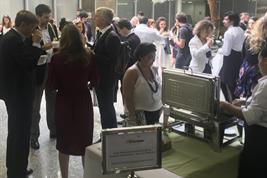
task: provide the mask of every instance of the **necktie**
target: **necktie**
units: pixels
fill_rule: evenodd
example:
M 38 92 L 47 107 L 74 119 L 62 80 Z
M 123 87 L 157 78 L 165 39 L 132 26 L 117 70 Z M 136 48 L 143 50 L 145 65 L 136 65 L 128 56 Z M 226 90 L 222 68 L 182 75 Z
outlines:
M 97 42 L 98 44 L 98 40 L 99 40 L 102 33 L 102 31 L 101 33 L 98 29 L 96 33 L 96 39 L 95 37 L 94 43 L 92 49 L 95 49 Z
M 101 31 L 97 30 L 96 39 L 97 42 L 99 40 L 102 33 Z

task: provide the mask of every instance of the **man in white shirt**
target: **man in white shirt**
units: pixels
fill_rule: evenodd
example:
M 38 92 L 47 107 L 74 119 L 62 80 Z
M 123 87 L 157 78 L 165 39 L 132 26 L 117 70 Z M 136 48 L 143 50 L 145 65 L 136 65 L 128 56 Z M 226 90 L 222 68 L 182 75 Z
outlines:
M 251 98 L 249 98 L 249 102 L 247 102 L 245 107 L 241 107 L 242 104 L 245 104 L 245 101 L 235 100 L 232 104 L 227 102 L 221 102 L 220 105 L 221 109 L 225 110 L 234 115 L 240 119 L 245 121 L 245 142 L 244 147 L 240 156 L 239 163 L 238 178 L 252 177 L 263 178 L 267 177 L 267 171 L 266 173 L 267 165 L 267 139 L 265 138 L 267 134 L 267 45 L 264 46 L 259 56 L 259 63 L 258 63 L 260 71 L 263 77 L 258 80 L 258 83 L 254 89 Z
M 54 114 L 55 102 L 55 91 L 51 91 L 46 87 L 46 83 L 48 72 L 48 62 L 50 62 L 52 56 L 53 50 L 52 42 L 54 38 L 57 38 L 56 34 L 53 29 L 52 25 L 49 22 L 51 14 L 51 10 L 50 7 L 44 4 L 39 4 L 35 9 L 37 18 L 39 22 L 38 27 L 42 34 L 42 39 L 40 43 L 42 47 L 43 52 L 41 57 L 45 58 L 47 62 L 42 65 L 38 66 L 35 72 L 36 73 L 34 98 L 32 118 L 31 135 L 31 148 L 35 149 L 39 149 L 40 146 L 38 140 L 40 133 L 39 123 L 41 118 L 40 111 L 40 106 L 42 98 L 43 92 L 45 89 L 46 109 L 46 113 L 47 123 L 50 133 L 50 138 L 55 138 L 56 134 Z
M 141 18 L 139 23 L 140 23 L 136 28 L 135 27 L 133 31 L 140 39 L 142 44 L 144 42 L 150 43 L 153 43 L 159 41 L 164 40 L 163 37 L 161 37 L 158 33 L 157 35 L 157 30 L 149 27 L 147 26 L 148 18 L 146 17 L 142 17 L 144 18 Z
M 240 19 L 238 14 L 234 14 L 233 12 L 226 12 L 224 18 L 223 22 L 227 30 L 224 35 L 224 42 L 222 47 L 218 52 L 224 55 L 223 64 L 223 65 L 219 74 L 221 78 L 222 83 L 221 85 L 222 91 L 227 101 L 230 101 L 235 98 L 234 93 L 235 88 L 237 79 L 239 74 L 239 70 L 242 63 L 242 58 L 241 53 L 244 40 L 245 40 L 244 31 L 240 28 L 239 23 Z

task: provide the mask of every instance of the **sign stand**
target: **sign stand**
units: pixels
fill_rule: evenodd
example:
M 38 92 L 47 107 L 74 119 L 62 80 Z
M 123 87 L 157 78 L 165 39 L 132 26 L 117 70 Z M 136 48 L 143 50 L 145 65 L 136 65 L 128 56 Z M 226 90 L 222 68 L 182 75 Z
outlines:
M 131 172 L 128 176 L 127 178 L 139 178 L 135 175 L 134 171 L 131 171 Z

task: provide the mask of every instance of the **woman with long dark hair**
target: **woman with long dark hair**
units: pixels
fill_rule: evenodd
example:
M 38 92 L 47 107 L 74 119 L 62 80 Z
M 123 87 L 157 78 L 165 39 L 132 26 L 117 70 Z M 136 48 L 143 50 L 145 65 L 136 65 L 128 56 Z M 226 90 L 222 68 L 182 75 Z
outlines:
M 167 21 L 168 20 L 164 17 L 159 17 L 156 22 L 156 28 L 159 34 L 163 37 L 161 41 L 155 43 L 157 48 L 156 57 L 156 66 L 162 67 L 165 68 L 170 68 L 171 66 L 171 51 L 169 39 L 170 34 L 168 30 Z
M 95 62 L 91 51 L 85 48 L 83 37 L 77 28 L 72 24 L 67 24 L 63 29 L 60 41 L 60 47 L 58 53 L 53 56 L 49 68 L 49 72 L 48 85 L 53 89 L 57 91 L 56 98 L 55 115 L 57 135 L 57 143 L 56 147 L 59 152 L 59 162 L 62 175 L 62 178 L 67 178 L 68 176 L 69 155 L 83 156 L 81 157 L 84 164 L 84 160 L 85 148 L 92 144 L 93 134 L 93 110 L 90 92 L 88 86 L 88 82 L 92 87 L 96 82 Z

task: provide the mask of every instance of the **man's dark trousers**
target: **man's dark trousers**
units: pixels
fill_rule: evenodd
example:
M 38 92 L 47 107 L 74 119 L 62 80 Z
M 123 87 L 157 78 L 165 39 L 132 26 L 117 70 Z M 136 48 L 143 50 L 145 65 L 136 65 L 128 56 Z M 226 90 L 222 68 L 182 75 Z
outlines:
M 99 109 L 100 113 L 102 129 L 109 128 L 115 128 L 117 127 L 117 123 L 116 114 L 113 101 L 114 101 L 114 94 L 115 86 L 110 87 L 110 86 L 108 87 L 100 87 L 96 88 L 96 92 L 97 96 Z
M 8 178 L 26 178 L 26 172 L 28 163 L 29 147 L 31 120 L 33 98 L 17 97 L 13 97 L 5 100 L 8 116 L 8 127 L 7 148 L 6 161 Z

